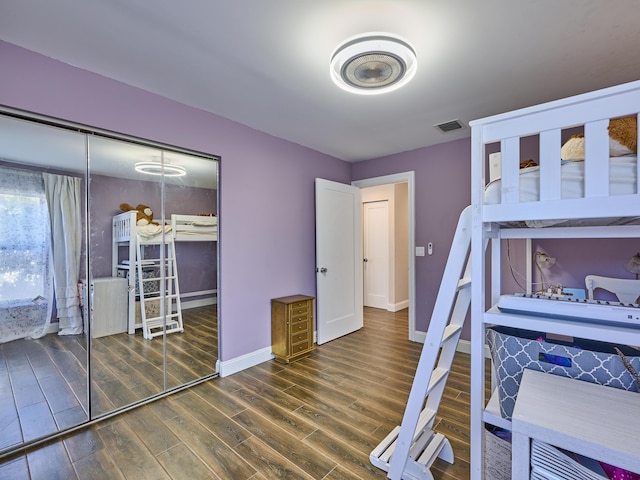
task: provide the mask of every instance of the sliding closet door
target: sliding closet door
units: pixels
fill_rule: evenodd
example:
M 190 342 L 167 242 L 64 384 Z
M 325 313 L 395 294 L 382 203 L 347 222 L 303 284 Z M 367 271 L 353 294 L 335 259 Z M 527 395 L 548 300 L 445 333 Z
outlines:
M 172 234 L 176 255 L 177 279 L 180 292 L 180 303 L 172 302 L 172 314 L 180 313 L 185 332 L 166 334 L 167 367 L 167 387 L 172 388 L 215 373 L 218 357 L 217 270 L 217 194 L 218 162 L 209 158 L 165 152 L 164 159 L 166 166 L 183 166 L 186 174 L 178 176 L 164 176 L 164 218 L 172 224 Z
M 96 417 L 163 392 L 165 388 L 165 349 L 162 335 L 149 340 L 143 335 L 141 290 L 147 294 L 158 292 L 160 280 L 146 280 L 160 275 L 154 259 L 160 258 L 164 236 L 162 226 L 142 219 L 134 212 L 127 213 L 128 208 L 146 205 L 160 222 L 163 202 L 163 176 L 140 173 L 135 166 L 142 163 L 159 164 L 163 153 L 156 148 L 98 136 L 89 136 L 89 171 L 90 265 L 92 312 L 90 343 L 91 349 L 91 396 L 92 416 Z M 159 305 L 157 301 L 146 303 L 144 308 L 146 319 L 159 316 Z
M 216 364 L 218 357 L 217 284 L 217 161 L 210 158 L 96 135 L 89 137 L 89 157 L 90 279 L 92 314 L 90 322 L 92 417 L 96 417 L 216 373 Z
M 48 119 L 32 118 L 23 112 L 3 111 L 0 115 L 0 453 L 7 452 L 216 373 L 218 354 L 217 288 L 218 284 L 218 159 L 93 130 Z
M 0 437 L 0 452 L 9 450 L 87 421 L 89 417 L 87 378 L 87 345 L 78 286 L 87 275 L 86 194 L 86 137 L 80 133 L 7 116 L 0 116 L 0 421 L 2 425 Z

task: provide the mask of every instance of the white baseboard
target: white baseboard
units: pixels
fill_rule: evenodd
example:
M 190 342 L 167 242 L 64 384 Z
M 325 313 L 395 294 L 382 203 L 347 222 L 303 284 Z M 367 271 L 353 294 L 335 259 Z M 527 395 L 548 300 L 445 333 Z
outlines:
M 225 361 L 219 362 L 219 368 L 218 370 L 220 377 L 225 377 L 272 359 L 275 358 L 271 352 L 273 348 L 271 346 Z
M 217 297 L 212 297 L 210 298 L 197 299 L 195 300 L 181 301 L 181 305 L 182 309 L 188 309 L 217 304 Z
M 180 295 L 181 301 L 181 305 L 183 309 L 197 308 L 198 307 L 217 304 L 217 289 L 211 289 L 209 290 L 205 290 L 183 293 Z M 206 297 L 202 298 L 193 300 L 185 300 L 190 297 Z
M 460 339 L 457 346 L 456 351 L 459 352 L 469 354 L 471 353 L 471 344 L 469 340 Z M 424 344 L 426 337 L 426 332 L 422 331 L 415 331 L 413 341 Z M 490 359 L 490 352 L 489 347 L 485 344 L 485 357 Z
M 387 309 L 387 311 L 392 312 L 396 312 L 405 309 L 409 307 L 409 302 L 410 301 L 406 300 L 401 302 L 393 304 L 388 304 Z
M 426 339 L 426 333 L 427 332 L 415 330 L 417 331 L 414 331 L 411 340 L 420 343 L 424 344 Z
M 469 354 L 471 353 L 471 345 L 470 341 L 461 339 L 460 341 L 459 339 L 458 345 L 456 351 Z M 486 358 L 490 358 L 490 351 L 489 347 L 485 344 L 484 353 Z

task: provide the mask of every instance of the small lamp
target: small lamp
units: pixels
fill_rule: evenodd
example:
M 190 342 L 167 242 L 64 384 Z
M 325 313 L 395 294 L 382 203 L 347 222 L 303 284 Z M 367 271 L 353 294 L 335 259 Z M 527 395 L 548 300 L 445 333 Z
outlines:
M 534 262 L 539 272 L 542 286 L 541 291 L 544 292 L 545 290 L 545 281 L 542 269 L 547 269 L 553 266 L 556 262 L 556 258 L 550 256 L 545 253 L 537 251 L 534 256 Z
M 636 253 L 629 261 L 625 266 L 626 270 L 636 275 L 635 276 L 636 280 L 638 279 L 640 272 L 640 253 Z
M 542 268 L 549 268 L 553 266 L 556 262 L 556 258 L 552 257 L 551 257 L 545 253 L 540 252 L 536 252 L 536 263 L 537 261 L 539 267 Z

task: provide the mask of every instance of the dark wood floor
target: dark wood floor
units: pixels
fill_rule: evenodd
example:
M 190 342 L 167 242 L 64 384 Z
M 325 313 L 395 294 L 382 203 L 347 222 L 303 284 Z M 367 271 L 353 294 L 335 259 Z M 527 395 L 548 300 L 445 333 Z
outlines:
M 395 314 L 366 308 L 364 329 L 318 347 L 310 357 L 285 365 L 270 361 L 225 378 L 217 378 L 95 425 L 23 455 L 7 459 L 0 466 L 0 478 L 23 479 L 205 479 L 237 480 L 250 479 L 356 479 L 385 478 L 385 473 L 369 464 L 368 454 L 401 420 L 422 345 L 408 342 L 406 310 Z M 456 459 L 453 466 L 438 460 L 432 469 L 435 479 L 458 480 L 469 478 L 469 356 L 458 352 L 434 429 L 447 435 L 452 444 Z
M 87 364 L 86 336 L 82 335 L 62 336 L 51 334 L 37 340 L 17 340 L 0 345 L 0 450 L 21 444 L 87 421 L 88 417 Z M 163 369 L 163 342 L 161 336 L 150 341 L 144 340 L 140 330 L 134 335 L 123 333 L 93 339 L 92 348 L 93 383 L 92 388 L 92 413 L 94 417 L 162 392 L 164 384 Z M 167 388 L 169 389 L 215 372 L 218 350 L 217 322 L 215 305 L 183 310 L 184 333 L 167 336 Z
M 141 330 L 136 331 L 135 336 L 125 333 L 97 338 L 92 342 L 92 378 L 94 382 L 92 405 L 94 416 L 109 412 L 115 409 L 161 392 L 164 388 L 164 351 L 166 347 L 166 389 L 171 389 L 202 377 L 216 373 L 216 362 L 218 358 L 218 335 L 217 318 L 215 305 L 183 310 L 184 333 L 174 333 L 166 336 L 166 346 L 160 336 L 150 341 L 143 338 Z

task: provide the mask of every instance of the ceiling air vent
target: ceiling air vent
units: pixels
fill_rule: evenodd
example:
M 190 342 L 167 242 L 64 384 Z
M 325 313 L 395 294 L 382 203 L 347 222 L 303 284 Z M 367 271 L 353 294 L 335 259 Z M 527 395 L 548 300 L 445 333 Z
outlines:
M 433 126 L 437 128 L 444 133 L 464 128 L 463 127 L 463 125 L 458 119 L 446 122 L 439 124 Z

